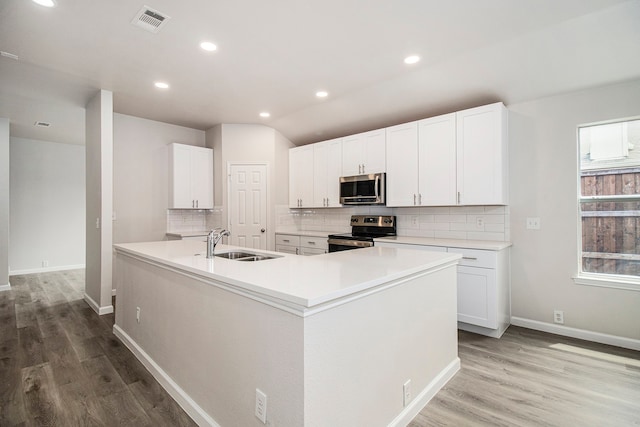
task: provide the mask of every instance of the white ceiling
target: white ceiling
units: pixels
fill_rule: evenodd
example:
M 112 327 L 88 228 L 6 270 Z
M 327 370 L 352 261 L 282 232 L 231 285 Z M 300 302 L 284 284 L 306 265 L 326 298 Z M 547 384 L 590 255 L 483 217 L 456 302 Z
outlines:
M 261 123 L 275 128 L 296 144 L 305 144 L 495 101 L 509 104 L 579 89 L 640 78 L 640 0 L 360 0 L 242 0 L 232 1 L 210 0 L 57 0 L 57 8 L 48 9 L 26 0 L 1 0 L 0 5 L 0 50 L 20 56 L 18 60 L 0 57 L 0 117 L 10 117 L 12 136 L 80 144 L 84 141 L 84 105 L 99 88 L 113 91 L 115 112 L 206 130 L 219 123 Z M 147 32 L 129 23 L 144 4 L 171 17 L 158 35 Z M 215 53 L 206 53 L 197 46 L 205 38 L 219 45 Z M 403 57 L 417 53 L 423 60 L 412 66 L 403 64 Z M 155 80 L 166 80 L 172 87 L 164 92 L 152 87 Z M 329 97 L 321 100 L 314 95 L 319 88 L 329 91 Z M 35 121 L 51 122 L 47 129 L 33 127 Z M 257 113 L 269 110 L 271 117 L 263 120 Z

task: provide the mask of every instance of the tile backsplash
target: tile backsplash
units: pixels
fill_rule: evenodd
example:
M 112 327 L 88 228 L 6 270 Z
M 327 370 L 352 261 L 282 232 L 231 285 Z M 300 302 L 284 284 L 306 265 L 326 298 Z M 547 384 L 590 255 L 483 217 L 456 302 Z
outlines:
M 277 228 L 304 231 L 321 231 L 350 232 L 349 222 L 351 215 L 360 214 L 393 215 L 397 216 L 397 234 L 403 236 L 411 236 L 473 240 L 510 241 L 509 212 L 508 206 L 469 206 L 393 208 L 368 206 L 347 208 L 323 209 L 291 209 L 285 205 L 276 207 Z
M 182 232 L 194 232 L 208 230 L 221 226 L 222 220 L 222 208 L 218 207 L 214 207 L 214 209 L 208 210 L 176 209 L 167 209 L 167 232 L 179 233 Z

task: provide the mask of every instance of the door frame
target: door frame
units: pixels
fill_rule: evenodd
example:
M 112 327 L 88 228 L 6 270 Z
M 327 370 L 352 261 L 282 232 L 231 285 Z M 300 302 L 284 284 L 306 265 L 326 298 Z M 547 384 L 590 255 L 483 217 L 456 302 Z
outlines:
M 231 210 L 232 205 L 231 202 L 232 191 L 231 184 L 231 168 L 234 166 L 264 166 L 266 171 L 266 220 L 267 224 L 266 226 L 267 230 L 266 237 L 266 250 L 272 250 L 270 244 L 275 240 L 275 233 L 272 229 L 270 209 L 271 210 L 270 174 L 270 166 L 268 162 L 258 161 L 227 161 L 226 169 L 227 173 L 226 181 L 227 193 L 226 201 L 227 207 L 227 229 L 231 230 L 231 217 L 232 219 Z

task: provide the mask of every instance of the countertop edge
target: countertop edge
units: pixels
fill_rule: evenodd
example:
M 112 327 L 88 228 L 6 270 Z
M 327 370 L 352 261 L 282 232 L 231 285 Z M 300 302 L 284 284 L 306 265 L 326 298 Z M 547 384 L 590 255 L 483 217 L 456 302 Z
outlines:
M 114 244 L 114 250 L 119 254 L 155 265 L 161 268 L 191 277 L 209 285 L 216 286 L 275 307 L 299 316 L 304 317 L 314 314 L 399 284 L 406 278 L 411 276 L 433 272 L 452 265 L 456 265 L 461 255 L 452 253 L 443 256 L 436 260 L 413 267 L 406 268 L 401 271 L 374 279 L 366 280 L 359 284 L 323 295 L 306 298 L 281 292 L 277 290 L 199 269 L 162 257 L 155 256 L 130 247 L 131 244 Z M 282 256 L 297 257 L 297 255 L 291 255 L 259 250 L 258 252 L 276 254 Z M 224 249 L 245 249 L 226 245 Z

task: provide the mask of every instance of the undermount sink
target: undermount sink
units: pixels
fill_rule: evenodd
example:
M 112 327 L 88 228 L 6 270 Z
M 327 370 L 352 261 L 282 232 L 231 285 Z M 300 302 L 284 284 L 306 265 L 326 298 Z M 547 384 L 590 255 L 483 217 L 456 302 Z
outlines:
M 229 252 L 214 254 L 214 256 L 219 257 L 226 258 L 231 260 L 244 261 L 258 261 L 279 258 L 280 256 L 262 254 L 237 251 Z

